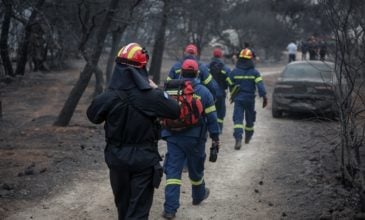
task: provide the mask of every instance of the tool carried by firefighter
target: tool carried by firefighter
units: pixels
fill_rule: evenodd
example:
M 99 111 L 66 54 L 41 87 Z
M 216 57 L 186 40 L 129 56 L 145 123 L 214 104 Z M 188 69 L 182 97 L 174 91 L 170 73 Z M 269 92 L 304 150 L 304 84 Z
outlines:
M 195 96 L 194 88 L 191 81 L 180 79 L 173 79 L 165 83 L 165 89 L 166 93 L 175 99 L 179 103 L 180 109 L 180 117 L 174 120 L 170 119 L 162 119 L 161 122 L 162 126 L 172 131 L 179 131 L 198 125 L 198 124 L 203 112 L 203 107 L 202 103 L 199 98 Z
M 230 96 L 231 94 L 229 101 L 230 99 L 230 103 L 233 103 L 234 99 L 237 95 L 240 89 L 240 85 L 236 85 L 231 89 Z

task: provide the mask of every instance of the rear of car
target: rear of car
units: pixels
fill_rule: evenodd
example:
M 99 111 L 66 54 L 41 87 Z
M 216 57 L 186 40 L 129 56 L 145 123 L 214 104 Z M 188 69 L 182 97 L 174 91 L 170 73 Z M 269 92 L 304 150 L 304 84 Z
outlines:
M 312 61 L 299 61 L 297 62 L 292 62 L 285 67 L 275 86 L 272 99 L 272 113 L 273 117 L 281 117 L 284 112 L 297 112 L 302 113 L 306 112 L 327 114 L 328 112 L 332 117 L 336 112 L 336 103 L 335 94 L 336 78 L 334 72 L 334 64 L 330 62 Z

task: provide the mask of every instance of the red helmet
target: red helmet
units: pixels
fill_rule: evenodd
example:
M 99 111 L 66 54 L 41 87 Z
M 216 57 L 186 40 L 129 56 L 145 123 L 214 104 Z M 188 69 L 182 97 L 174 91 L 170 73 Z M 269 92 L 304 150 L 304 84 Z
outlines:
M 190 44 L 186 46 L 184 52 L 186 54 L 187 54 L 196 55 L 194 56 L 198 55 L 198 50 L 196 46 L 197 45 L 191 44 Z
M 213 56 L 219 58 L 221 58 L 223 56 L 223 52 L 222 52 L 221 48 L 217 47 L 213 50 Z
M 197 77 L 198 72 L 199 70 L 199 66 L 197 62 L 195 60 L 191 59 L 186 59 L 182 64 L 181 68 L 182 72 L 182 76 L 188 78 L 193 78 Z
M 138 44 L 136 43 L 130 43 L 119 50 L 116 60 L 117 62 L 139 68 L 144 68 L 147 63 L 149 59 L 149 57 L 147 51 Z
M 241 51 L 239 55 L 239 58 L 247 59 L 251 59 L 253 58 L 253 54 L 251 50 L 247 48 L 246 48 L 242 50 Z

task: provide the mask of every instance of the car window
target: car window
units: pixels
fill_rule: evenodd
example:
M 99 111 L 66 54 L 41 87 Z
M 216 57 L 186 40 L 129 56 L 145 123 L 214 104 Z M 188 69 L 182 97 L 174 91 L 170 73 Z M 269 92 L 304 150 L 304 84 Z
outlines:
M 309 78 L 318 79 L 331 80 L 333 77 L 333 68 L 334 68 L 333 64 L 323 63 L 314 63 L 316 64 L 308 63 L 301 63 L 303 64 L 288 65 L 283 72 L 283 78 L 296 78 L 294 79 L 303 78 Z

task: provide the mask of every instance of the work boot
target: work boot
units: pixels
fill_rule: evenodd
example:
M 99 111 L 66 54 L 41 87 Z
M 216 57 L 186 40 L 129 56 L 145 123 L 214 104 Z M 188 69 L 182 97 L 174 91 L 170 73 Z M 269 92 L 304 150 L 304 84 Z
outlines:
M 163 212 L 162 215 L 163 218 L 170 220 L 175 218 L 175 213 L 169 213 Z
M 201 200 L 193 200 L 192 204 L 195 205 L 199 205 L 201 202 L 209 197 L 210 192 L 209 188 L 205 188 L 205 194 L 203 199 Z
M 236 138 L 236 140 L 235 144 L 234 149 L 239 150 L 241 148 L 242 142 L 242 138 Z
M 250 141 L 252 136 L 245 136 L 245 144 L 248 144 Z

